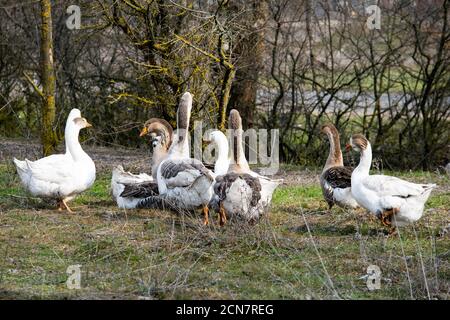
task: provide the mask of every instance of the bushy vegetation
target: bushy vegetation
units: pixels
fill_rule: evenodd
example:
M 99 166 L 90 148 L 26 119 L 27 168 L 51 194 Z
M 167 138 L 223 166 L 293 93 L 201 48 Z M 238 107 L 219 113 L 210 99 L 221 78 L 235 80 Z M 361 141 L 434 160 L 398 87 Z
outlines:
M 135 146 L 142 142 L 135 138 L 140 125 L 151 116 L 161 116 L 173 124 L 178 99 L 186 89 L 194 94 L 193 120 L 202 120 L 206 126 L 223 128 L 228 110 L 236 107 L 244 118 L 244 127 L 279 129 L 281 159 L 285 162 L 311 166 L 325 157 L 325 147 L 318 133 L 322 123 L 335 122 L 345 141 L 354 132 L 367 134 L 373 145 L 375 155 L 390 169 L 436 169 L 449 163 L 450 116 L 448 1 L 436 0 L 426 4 L 419 1 L 380 1 L 381 29 L 368 30 L 365 7 L 350 1 L 272 0 L 168 1 L 78 1 L 82 15 L 82 29 L 70 31 L 66 26 L 68 0 L 53 3 L 53 29 L 56 82 L 56 118 L 53 127 L 61 140 L 66 115 L 71 108 L 78 107 L 94 126 L 88 138 L 91 144 Z M 36 89 L 42 86 L 39 40 L 40 4 L 35 2 L 18 5 L 15 1 L 7 0 L 0 10 L 0 134 L 15 137 L 39 137 L 42 128 L 42 100 Z

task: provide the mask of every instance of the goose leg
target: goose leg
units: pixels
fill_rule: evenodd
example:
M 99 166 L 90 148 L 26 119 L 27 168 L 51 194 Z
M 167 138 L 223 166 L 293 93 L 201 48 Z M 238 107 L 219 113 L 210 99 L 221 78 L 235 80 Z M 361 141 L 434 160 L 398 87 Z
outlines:
M 383 211 L 380 217 L 380 219 L 383 225 L 389 227 L 391 226 L 391 222 L 393 214 L 395 213 L 394 208 L 391 209 Z
M 328 202 L 328 209 L 324 211 L 326 212 L 322 213 L 320 214 L 332 214 L 332 211 L 331 210 L 333 206 L 333 204 Z
M 203 207 L 204 220 L 203 223 L 204 225 L 208 225 L 209 223 L 209 210 L 207 206 L 205 204 Z
M 376 215 L 374 215 L 369 212 L 368 212 L 363 216 L 368 216 L 369 218 L 372 222 L 376 222 L 381 219 L 382 218 L 380 218 Z
M 226 224 L 227 220 L 226 213 L 222 202 L 220 202 L 219 215 L 219 222 L 220 226 L 224 226 Z
M 64 207 L 69 213 L 73 213 L 73 212 L 69 207 L 64 199 L 62 200 L 61 201 Z
M 397 228 L 395 227 L 391 227 L 388 232 L 389 237 L 390 236 L 393 236 L 397 234 Z

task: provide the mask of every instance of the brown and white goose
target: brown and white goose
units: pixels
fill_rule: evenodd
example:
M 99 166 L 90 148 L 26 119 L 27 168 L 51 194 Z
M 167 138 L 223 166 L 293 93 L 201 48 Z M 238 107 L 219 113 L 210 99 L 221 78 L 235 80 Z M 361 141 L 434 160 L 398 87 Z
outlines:
M 370 175 L 370 170 L 372 159 L 372 151 L 370 142 L 362 134 L 354 134 L 350 140 L 350 147 L 361 153 L 359 165 L 354 169 L 351 179 L 352 187 L 351 191 L 353 196 L 360 205 L 378 217 L 385 226 L 391 227 L 391 232 L 395 231 L 396 227 L 404 226 L 420 219 L 423 214 L 425 201 L 429 198 L 431 191 L 437 186 L 434 184 L 416 184 L 395 177 L 382 175 Z
M 214 188 L 215 197 L 219 207 L 220 225 L 226 224 L 228 214 L 229 217 L 240 217 L 248 221 L 256 221 L 266 212 L 271 200 L 273 192 L 282 180 L 272 180 L 266 177 L 261 176 L 250 169 L 244 154 L 242 132 L 242 120 L 238 111 L 233 109 L 230 113 L 229 118 L 229 128 L 233 134 L 233 142 L 232 155 L 227 174 L 216 177 Z
M 152 118 L 145 122 L 144 126 L 140 133 L 140 137 L 145 137 L 143 136 L 149 135 L 151 140 L 152 148 L 152 155 L 151 162 L 152 176 L 156 181 L 157 171 L 160 163 L 167 158 L 169 149 L 172 143 L 173 133 L 172 127 L 166 120 L 158 118 Z
M 353 168 L 343 165 L 343 160 L 340 143 L 339 133 L 333 124 L 327 124 L 321 127 L 321 132 L 327 135 L 330 145 L 329 154 L 327 160 L 320 176 L 320 182 L 323 195 L 330 209 L 336 204 L 341 207 L 354 208 L 358 207 L 358 204 L 351 194 L 351 176 Z
M 187 92 L 182 95 L 177 113 L 177 130 L 174 136 L 173 142 L 169 150 L 168 157 L 162 161 L 157 170 L 157 180 L 159 192 L 166 202 L 175 204 L 181 209 L 191 210 L 199 208 L 203 208 L 204 220 L 204 224 L 208 224 L 208 215 L 209 211 L 208 206 L 213 194 L 213 186 L 214 180 L 213 173 L 204 166 L 201 161 L 189 157 L 188 131 L 192 104 L 192 98 L 191 93 Z
M 142 137 L 148 135 L 151 137 L 152 150 L 152 158 L 151 162 L 152 168 L 152 177 L 144 173 L 136 174 L 125 171 L 122 166 L 117 166 L 113 171 L 111 183 L 112 194 L 119 208 L 131 209 L 134 208 L 161 208 L 161 202 L 157 197 L 159 194 L 156 179 L 156 174 L 159 164 L 167 157 L 169 148 L 172 141 L 173 130 L 170 124 L 165 120 L 157 118 L 152 118 L 145 123 L 140 135 Z

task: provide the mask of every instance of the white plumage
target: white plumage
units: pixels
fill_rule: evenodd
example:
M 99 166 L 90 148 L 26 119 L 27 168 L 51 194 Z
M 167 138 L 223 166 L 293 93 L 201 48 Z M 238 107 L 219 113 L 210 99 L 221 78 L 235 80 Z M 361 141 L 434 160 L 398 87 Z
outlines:
M 120 165 L 113 169 L 111 183 L 111 188 L 112 194 L 119 208 L 127 209 L 131 209 L 136 208 L 137 204 L 142 200 L 142 198 L 136 197 L 122 197 L 121 194 L 125 188 L 125 184 L 138 184 L 148 182 L 153 182 L 153 178 L 145 173 L 135 174 L 126 171 Z
M 69 115 L 66 123 L 65 134 L 66 150 L 65 154 L 53 155 L 34 161 L 25 160 L 21 161 L 14 158 L 15 164 L 22 183 L 26 190 L 36 197 L 49 198 L 57 199 L 61 208 L 65 208 L 69 211 L 71 211 L 65 202 L 91 187 L 95 180 L 96 172 L 95 165 L 91 158 L 85 153 L 78 141 L 79 131 L 83 128 L 90 126 L 86 119 L 82 118 L 79 109 L 72 109 Z
M 352 189 L 352 195 L 360 205 L 379 217 L 384 224 L 395 227 L 404 226 L 418 220 L 422 217 L 425 203 L 429 197 L 431 192 L 436 186 L 435 184 L 418 184 L 409 182 L 395 177 L 382 175 L 369 175 L 372 158 L 372 150 L 369 142 L 363 135 L 354 135 L 350 142 L 354 149 L 361 152 L 360 162 L 357 168 L 353 171 L 351 179 Z

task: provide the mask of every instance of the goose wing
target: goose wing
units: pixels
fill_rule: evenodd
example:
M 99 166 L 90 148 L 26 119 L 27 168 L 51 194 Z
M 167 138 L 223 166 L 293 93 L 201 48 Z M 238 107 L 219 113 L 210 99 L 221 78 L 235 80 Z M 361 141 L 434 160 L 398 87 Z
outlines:
M 34 179 L 35 179 L 51 183 L 56 183 L 58 184 L 62 182 L 72 178 L 76 172 L 73 160 L 66 155 L 53 155 L 34 161 L 25 160 L 30 171 Z
M 158 195 L 159 194 L 158 189 L 158 184 L 155 182 L 143 182 L 141 183 L 121 183 L 124 185 L 124 189 L 120 195 L 121 197 L 125 197 L 144 198 Z
M 198 178 L 202 176 L 206 176 L 212 180 L 214 180 L 212 174 L 199 160 L 195 159 L 170 159 L 172 160 L 167 160 L 162 163 L 160 168 L 161 176 L 165 181 L 168 188 L 183 187 L 187 187 L 192 185 Z
M 332 167 L 327 170 L 323 173 L 323 179 L 327 181 L 329 185 L 333 188 L 340 188 L 344 189 L 350 187 L 351 187 L 351 177 L 353 169 L 353 168 L 345 166 L 339 166 L 335 167 Z
M 125 184 L 130 184 L 148 182 L 152 182 L 154 178 L 150 176 L 145 173 L 136 174 L 130 173 L 132 172 L 125 171 L 121 165 L 118 165 L 118 166 L 114 168 L 112 176 L 114 177 L 111 179 L 118 183 Z
M 372 191 L 377 193 L 379 197 L 388 196 L 395 196 L 403 198 L 407 198 L 412 196 L 416 196 L 422 194 L 426 189 L 428 185 L 417 184 L 413 183 L 400 179 L 396 177 L 381 175 L 372 175 L 365 178 L 363 182 L 364 187 Z

